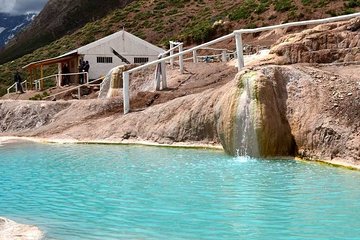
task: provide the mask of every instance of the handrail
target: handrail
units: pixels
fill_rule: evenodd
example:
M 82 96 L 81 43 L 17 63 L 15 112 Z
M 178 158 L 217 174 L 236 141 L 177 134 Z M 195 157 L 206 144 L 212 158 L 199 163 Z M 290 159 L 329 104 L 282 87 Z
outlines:
M 360 17 L 360 12 L 352 14 L 334 17 L 322 19 L 302 21 L 271 26 L 252 29 L 244 29 L 236 30 L 229 34 L 208 42 L 183 51 L 180 49 L 179 53 L 175 54 L 170 54 L 170 56 L 159 59 L 152 62 L 147 63 L 141 66 L 131 69 L 127 71 L 123 72 L 123 87 L 124 115 L 130 111 L 130 100 L 129 95 L 130 73 L 135 72 L 156 64 L 164 63 L 168 60 L 173 63 L 173 59 L 177 57 L 181 58 L 180 63 L 182 67 L 182 59 L 184 55 L 193 52 L 194 57 L 197 49 L 201 49 L 222 41 L 226 40 L 230 38 L 235 37 L 236 47 L 237 67 L 239 72 L 244 66 L 244 61 L 242 35 L 244 33 L 254 33 L 258 32 L 271 30 L 279 28 L 283 28 L 295 26 L 301 26 L 306 25 L 319 24 L 344 20 L 350 19 L 356 17 Z
M 352 14 L 344 15 L 322 19 L 310 20 L 295 22 L 288 23 L 270 26 L 257 28 L 251 29 L 245 29 L 235 30 L 234 32 L 235 34 L 244 33 L 254 33 L 258 32 L 267 31 L 279 28 L 283 28 L 299 26 L 308 25 L 320 24 L 324 23 L 342 21 L 340 20 L 345 20 L 356 17 L 360 17 L 360 13 L 354 13 Z
M 89 77 L 87 72 L 79 72 L 75 73 L 57 74 L 50 75 L 36 80 L 34 80 L 35 88 L 37 89 L 40 82 L 41 81 L 42 81 L 49 78 L 56 77 L 56 81 L 59 81 L 57 84 L 59 85 L 57 86 L 61 86 L 60 83 L 61 82 L 57 79 L 61 76 L 68 76 L 81 75 L 85 75 L 86 77 L 86 82 L 90 81 L 89 80 Z
M 170 53 L 177 48 L 179 48 L 180 45 L 183 45 L 183 43 L 179 43 L 179 44 L 162 53 L 158 56 L 162 56 L 162 57 Z
M 58 93 L 45 97 L 44 99 L 47 99 L 51 97 L 55 97 L 64 93 L 75 90 L 76 89 L 78 89 L 82 87 L 83 86 L 85 86 L 97 81 L 102 80 L 106 77 L 101 77 L 97 79 L 96 79 L 80 85 L 74 87 L 69 89 L 67 89 Z
M 145 64 L 129 70 L 125 72 L 130 73 L 132 73 L 140 70 L 144 68 L 146 68 L 150 66 L 155 65 L 164 61 L 171 60 L 169 59 L 174 58 L 193 52 L 191 51 L 197 50 L 210 45 L 223 41 L 234 36 L 234 32 L 230 34 L 226 35 L 217 39 L 211 41 L 192 48 L 190 49 L 185 50 L 176 54 L 151 62 Z
M 8 88 L 7 89 L 7 94 L 9 94 L 11 89 L 16 86 L 17 83 L 15 83 Z
M 19 91 L 18 90 L 17 87 L 17 83 L 15 83 L 8 88 L 7 89 L 7 94 L 10 94 L 10 90 L 15 87 L 15 92 Z M 23 85 L 21 86 L 23 86 L 24 83 L 27 83 L 27 80 L 25 80 L 19 84 Z M 26 92 L 27 90 L 27 86 L 25 90 Z

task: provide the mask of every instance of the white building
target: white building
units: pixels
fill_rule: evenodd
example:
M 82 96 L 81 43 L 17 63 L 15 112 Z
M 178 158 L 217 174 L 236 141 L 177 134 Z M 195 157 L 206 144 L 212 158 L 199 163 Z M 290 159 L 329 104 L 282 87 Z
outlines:
M 99 40 L 77 49 L 76 52 L 84 61 L 89 61 L 90 66 L 89 75 L 90 79 L 95 79 L 105 75 L 112 68 L 117 66 L 126 64 L 126 60 L 132 63 L 137 63 L 141 64 L 158 59 L 159 54 L 163 53 L 164 50 L 141 39 L 123 30 Z M 122 61 L 121 56 L 127 59 Z
M 84 46 L 57 57 L 36 62 L 31 63 L 23 67 L 29 71 L 32 80 L 38 78 L 36 74 L 36 68 L 40 68 L 40 78 L 43 78 L 43 68 L 48 65 L 54 64 L 58 64 L 59 73 L 61 73 L 64 65 L 67 63 L 70 73 L 75 73 L 79 71 L 78 68 L 81 60 L 88 61 L 90 66 L 89 73 L 89 79 L 96 79 L 106 75 L 109 70 L 117 66 L 129 63 L 137 63 L 141 64 L 158 59 L 159 54 L 163 53 L 164 50 L 154 45 L 139 38 L 134 35 L 122 30 Z M 72 77 L 71 81 L 76 82 L 78 78 L 76 77 Z

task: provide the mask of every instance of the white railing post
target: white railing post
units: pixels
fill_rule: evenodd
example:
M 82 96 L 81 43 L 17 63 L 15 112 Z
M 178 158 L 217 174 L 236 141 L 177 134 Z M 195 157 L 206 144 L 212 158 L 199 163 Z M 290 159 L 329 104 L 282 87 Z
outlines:
M 164 60 L 162 63 L 161 61 L 161 65 L 162 81 L 162 90 L 166 89 L 167 87 L 167 83 L 166 68 L 166 64 Z
M 196 63 L 198 62 L 197 57 L 197 51 L 195 50 L 193 50 L 193 62 Z
M 158 91 L 160 90 L 161 80 L 161 63 L 160 63 L 156 65 L 155 74 L 155 90 Z
M 129 113 L 130 109 L 129 89 L 129 73 L 127 72 L 123 72 L 123 98 L 124 114 L 125 114 Z
M 78 90 L 78 100 L 80 100 L 81 96 L 81 87 L 79 85 Z
M 173 55 L 174 55 L 174 49 L 173 51 L 174 45 L 174 44 L 171 40 L 170 42 L 170 49 L 171 49 L 170 53 L 170 57 Z M 175 67 L 174 66 L 174 59 L 172 58 L 170 58 L 170 64 L 171 68 Z
M 236 46 L 237 58 L 238 63 L 237 64 L 238 71 L 241 71 L 242 68 L 244 68 L 244 62 L 243 49 L 243 45 L 241 33 L 235 33 Z
M 184 60 L 183 62 L 184 57 L 183 54 L 181 54 L 179 55 L 179 59 L 180 73 L 183 74 L 184 72 Z M 179 46 L 179 53 L 182 53 L 183 51 L 183 46 L 182 42 Z
M 227 62 L 227 52 L 228 51 L 224 50 L 222 52 L 221 58 L 222 56 L 222 62 Z

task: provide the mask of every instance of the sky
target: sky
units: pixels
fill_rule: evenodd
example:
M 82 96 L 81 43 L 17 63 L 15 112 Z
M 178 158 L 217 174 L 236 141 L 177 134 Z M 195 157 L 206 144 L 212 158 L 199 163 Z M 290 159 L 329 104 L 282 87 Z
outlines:
M 3 13 L 9 13 L 14 15 L 18 15 L 27 13 L 32 12 L 36 12 L 36 13 L 40 12 L 48 0 L 0 0 L 0 12 Z

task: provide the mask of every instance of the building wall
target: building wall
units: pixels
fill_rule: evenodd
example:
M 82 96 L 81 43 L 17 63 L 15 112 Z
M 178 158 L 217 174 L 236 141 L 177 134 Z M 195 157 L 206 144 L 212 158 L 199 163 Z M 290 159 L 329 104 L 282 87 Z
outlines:
M 126 58 L 130 63 L 134 63 L 134 58 L 149 58 L 149 61 L 153 61 L 157 59 L 159 54 L 162 52 L 156 51 L 143 42 L 133 38 L 132 36 L 125 32 L 124 34 L 120 34 L 115 38 L 111 39 L 107 41 L 103 41 L 97 45 L 91 44 L 88 47 L 80 48 L 78 53 L 83 56 L 84 61 L 89 61 L 90 66 L 89 73 L 89 79 L 95 79 L 104 76 L 113 68 L 117 66 L 126 64 L 119 58 L 113 54 L 112 49 L 116 50 L 119 54 Z M 97 60 L 98 57 L 108 57 L 112 58 L 112 63 L 98 63 Z

